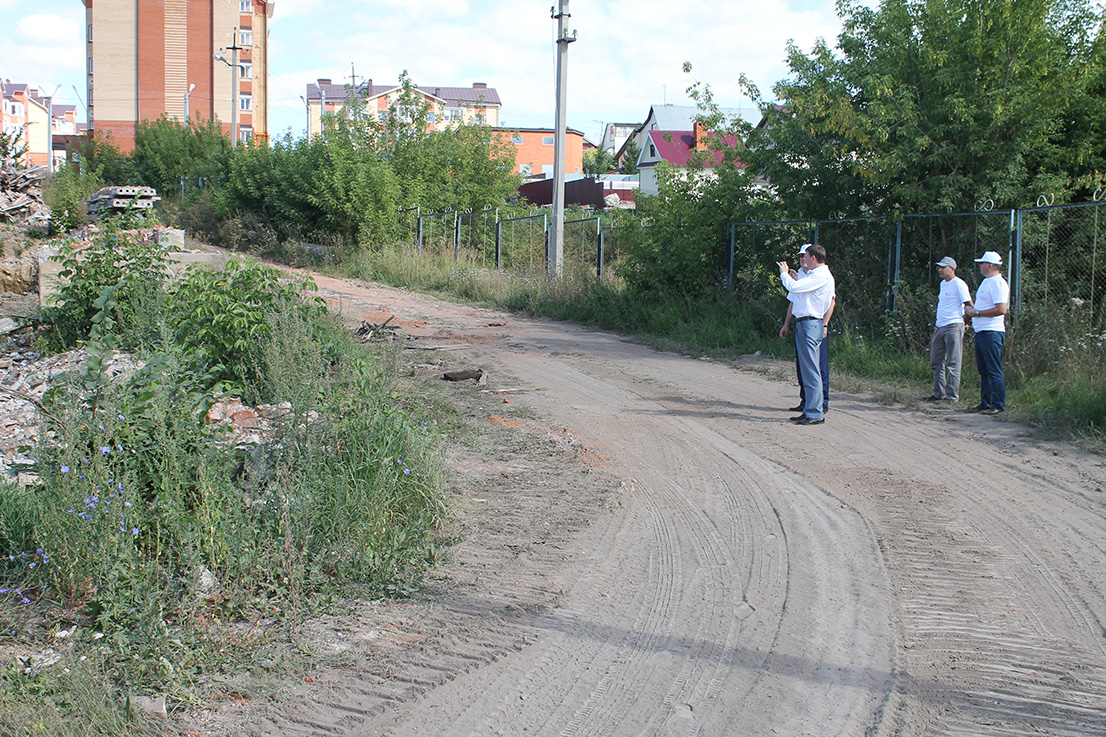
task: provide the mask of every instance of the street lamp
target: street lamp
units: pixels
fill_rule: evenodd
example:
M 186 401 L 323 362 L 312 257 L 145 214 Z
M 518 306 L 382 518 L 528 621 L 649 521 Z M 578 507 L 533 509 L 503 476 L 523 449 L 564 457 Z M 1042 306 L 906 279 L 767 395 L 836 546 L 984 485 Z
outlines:
M 186 127 L 189 123 L 189 103 L 190 93 L 195 89 L 196 85 L 192 82 L 188 88 L 187 92 L 185 92 L 183 96 L 184 110 L 184 120 Z
M 243 68 L 243 66 L 237 62 L 237 50 L 242 47 L 238 47 L 235 38 L 235 44 L 231 46 L 233 61 L 229 61 L 221 54 L 217 52 L 213 54 L 213 58 L 222 62 L 230 68 L 232 73 L 232 145 L 238 145 L 238 77 L 240 72 L 234 70 Z

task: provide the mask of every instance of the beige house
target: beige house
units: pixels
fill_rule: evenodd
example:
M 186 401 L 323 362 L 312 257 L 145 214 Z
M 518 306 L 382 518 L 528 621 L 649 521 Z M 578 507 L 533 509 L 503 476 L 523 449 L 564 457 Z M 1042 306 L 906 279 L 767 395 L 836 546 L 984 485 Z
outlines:
M 49 100 L 41 90 L 27 84 L 15 83 L 5 80 L 3 84 L 3 129 L 5 133 L 14 134 L 22 128 L 23 132 L 17 146 L 26 147 L 26 160 L 29 165 L 38 166 L 47 164 L 50 144 L 50 116 L 47 109 Z
M 498 126 L 501 104 L 497 91 L 483 83 L 475 83 L 470 87 L 451 87 L 419 86 L 415 88 L 430 106 L 430 119 L 428 127 L 431 130 L 465 124 Z M 348 95 L 354 88 L 332 83 L 330 79 L 319 79 L 316 84 L 308 84 L 306 97 L 308 121 L 307 131 L 308 137 L 321 133 L 321 113 L 341 114 L 345 109 Z M 355 94 L 381 120 L 403 92 L 399 85 L 374 85 L 370 79 L 355 88 Z

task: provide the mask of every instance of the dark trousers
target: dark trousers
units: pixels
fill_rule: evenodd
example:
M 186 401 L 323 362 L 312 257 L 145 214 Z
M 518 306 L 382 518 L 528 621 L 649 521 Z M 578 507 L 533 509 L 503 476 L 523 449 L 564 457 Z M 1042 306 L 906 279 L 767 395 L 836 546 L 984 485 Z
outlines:
M 975 337 L 975 352 L 977 368 L 980 376 L 981 404 L 983 408 L 993 408 L 1001 411 L 1005 411 L 1005 392 L 1004 375 L 1001 360 L 1001 353 L 1004 342 L 1005 333 L 1000 331 L 979 331 Z
M 829 383 L 828 340 L 828 336 L 821 341 L 819 360 L 819 365 L 822 382 L 823 401 L 822 412 L 828 411 Z M 800 387 L 800 404 L 805 406 L 805 390 L 802 373 L 802 368 L 799 359 L 799 353 L 800 347 L 796 341 L 796 361 L 797 375 Z M 796 331 L 796 340 L 799 334 Z

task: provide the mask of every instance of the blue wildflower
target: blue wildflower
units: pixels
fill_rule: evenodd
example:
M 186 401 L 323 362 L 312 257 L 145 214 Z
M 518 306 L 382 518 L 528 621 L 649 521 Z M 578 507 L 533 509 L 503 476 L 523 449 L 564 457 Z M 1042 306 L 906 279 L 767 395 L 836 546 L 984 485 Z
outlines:
M 70 469 L 67 465 L 63 465 L 60 470 L 62 474 L 64 474 L 68 473 Z

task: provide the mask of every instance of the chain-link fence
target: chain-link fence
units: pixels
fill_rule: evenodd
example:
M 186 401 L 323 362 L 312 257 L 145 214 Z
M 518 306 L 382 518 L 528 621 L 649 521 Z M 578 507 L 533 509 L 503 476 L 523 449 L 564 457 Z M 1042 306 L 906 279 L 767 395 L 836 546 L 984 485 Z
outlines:
M 458 216 L 457 242 L 455 246 L 455 254 L 458 259 L 487 268 L 496 268 L 496 239 L 498 216 L 498 209 L 487 209 L 482 211 L 463 213 Z
M 501 220 L 498 223 L 498 266 L 503 269 L 522 269 L 531 270 L 544 267 L 546 260 L 546 251 L 548 224 L 548 213 L 543 213 L 535 215 Z
M 1016 234 L 1017 268 L 1013 275 L 1016 292 L 1015 308 L 1019 310 L 1028 302 L 1046 309 L 1059 306 L 1084 312 L 1091 322 L 1103 322 L 1103 304 L 1106 291 L 1106 213 L 1101 202 L 1062 206 L 1030 208 L 1018 211 Z
M 591 275 L 597 278 L 600 274 L 598 253 L 601 228 L 601 218 L 595 217 L 565 221 L 563 236 L 563 265 L 566 271 L 575 275 Z
M 937 293 L 939 278 L 934 263 L 947 255 L 959 263 L 958 275 L 974 290 L 981 278 L 974 261 L 986 251 L 996 251 L 1003 257 L 1004 273 L 1011 285 L 1012 320 L 1028 305 L 1041 308 L 1063 304 L 1067 309 L 1082 308 L 1091 321 L 1102 318 L 1106 293 L 1106 203 L 1091 203 L 972 213 L 907 215 L 897 222 L 889 218 L 863 218 L 814 222 L 755 222 L 733 224 L 727 277 L 745 295 L 762 296 L 779 259 L 794 262 L 794 254 L 801 243 L 815 242 L 824 246 L 837 283 L 839 315 L 852 327 L 869 334 L 880 329 L 889 314 L 897 312 L 903 294 Z
M 780 289 L 773 279 L 778 259 L 794 263 L 797 247 L 810 241 L 824 245 L 837 282 L 839 315 L 849 326 L 863 334 L 877 333 L 910 295 L 935 295 L 939 287 L 935 261 L 949 255 L 959 263 L 958 273 L 974 290 L 981 278 L 973 260 L 988 250 L 1003 256 L 1004 271 L 1011 285 L 1012 320 L 1026 307 L 1081 309 L 1092 323 L 1103 320 L 1106 292 L 1105 203 L 1091 203 L 969 213 L 908 215 L 901 218 L 860 218 L 837 220 L 733 223 L 719 243 L 719 283 L 753 301 Z M 400 212 L 401 235 L 422 252 L 448 253 L 488 269 L 531 270 L 544 268 L 548 262 L 549 212 L 501 220 L 499 211 L 423 213 L 416 207 Z M 605 226 L 601 216 L 565 221 L 564 262 L 570 273 L 590 273 L 601 281 L 609 267 L 625 256 L 635 238 L 649 238 L 649 228 Z

